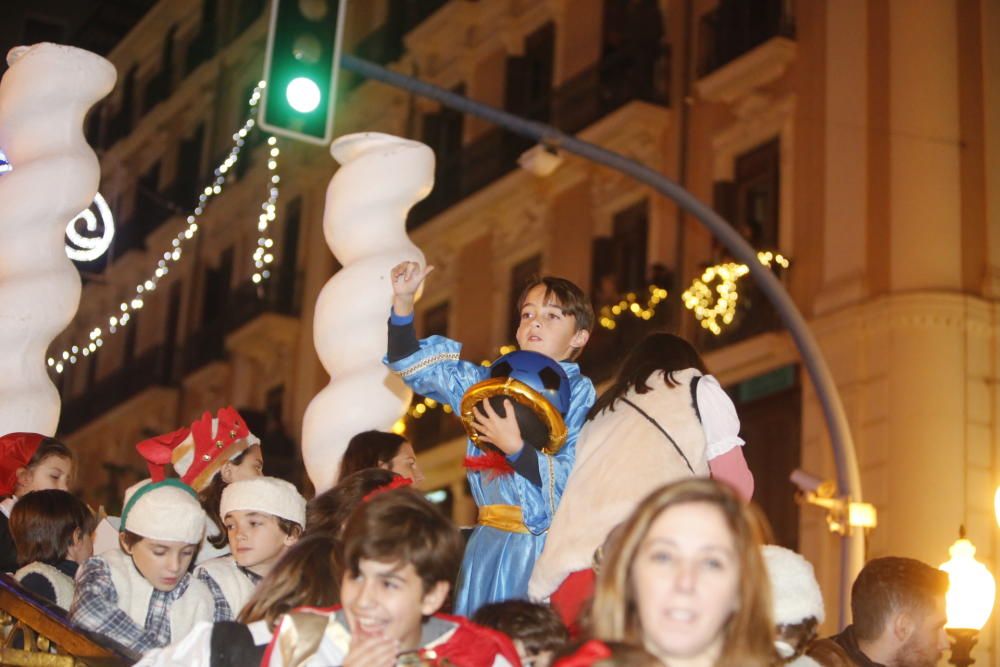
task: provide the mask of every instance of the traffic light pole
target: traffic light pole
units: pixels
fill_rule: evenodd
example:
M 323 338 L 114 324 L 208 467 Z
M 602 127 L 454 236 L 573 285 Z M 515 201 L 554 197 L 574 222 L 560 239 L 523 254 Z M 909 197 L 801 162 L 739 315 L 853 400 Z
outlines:
M 751 275 L 774 306 L 791 334 L 820 401 L 828 428 L 834 453 L 839 493 L 849 501 L 858 502 L 862 500 L 860 476 L 855 449 L 844 409 L 828 366 L 805 320 L 775 275 L 757 259 L 756 251 L 720 216 L 677 183 L 637 161 L 569 135 L 549 125 L 525 119 L 409 76 L 395 72 L 350 54 L 342 54 L 341 66 L 358 74 L 433 100 L 453 109 L 476 116 L 554 149 L 563 150 L 627 175 L 647 185 L 672 200 L 709 230 L 735 258 L 748 266 Z M 841 545 L 841 625 L 846 625 L 850 586 L 864 563 L 863 536 L 859 530 L 849 528 Z

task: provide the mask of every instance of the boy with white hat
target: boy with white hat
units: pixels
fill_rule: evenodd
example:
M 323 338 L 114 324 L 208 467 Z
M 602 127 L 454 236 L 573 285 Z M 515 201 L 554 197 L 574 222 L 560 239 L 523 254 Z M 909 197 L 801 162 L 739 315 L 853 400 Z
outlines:
M 212 594 L 206 585 L 189 575 L 189 568 L 204 534 L 207 519 L 193 489 L 176 478 L 157 482 L 143 480 L 127 490 L 121 519 L 120 550 L 113 549 L 90 559 L 80 568 L 69 619 L 79 626 L 110 638 L 140 653 L 166 645 L 188 633 L 198 621 L 219 620 Z
M 823 598 L 811 563 L 798 553 L 776 545 L 764 545 L 761 550 L 771 583 L 773 614 L 777 632 L 775 647 L 785 664 L 796 667 L 819 667 L 818 663 L 804 653 L 816 637 L 819 624 L 823 623 L 825 616 Z
M 196 571 L 197 578 L 205 583 L 212 592 L 225 620 L 234 620 L 253 592 L 256 586 L 290 546 L 296 542 L 303 531 L 305 523 L 306 501 L 290 482 L 271 477 L 260 477 L 231 483 L 223 490 L 220 506 L 220 514 L 227 531 L 231 554 L 202 563 Z

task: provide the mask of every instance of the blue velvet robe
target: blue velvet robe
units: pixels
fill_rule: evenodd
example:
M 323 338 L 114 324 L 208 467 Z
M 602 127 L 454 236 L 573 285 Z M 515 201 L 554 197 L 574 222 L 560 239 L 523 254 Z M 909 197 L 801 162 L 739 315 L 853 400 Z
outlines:
M 482 525 L 476 526 L 466 548 L 455 597 L 455 614 L 470 616 L 482 605 L 503 600 L 525 598 L 533 566 L 544 545 L 544 540 L 574 462 L 577 436 L 595 399 L 593 383 L 581 374 L 577 363 L 559 362 L 570 380 L 571 398 L 569 411 L 565 418 L 568 434 L 566 443 L 556 455 L 549 456 L 539 453 L 537 458 L 542 486 L 536 486 L 518 473 L 496 476 L 485 472 L 469 470 L 468 475 L 473 497 L 477 505 L 516 505 L 522 508 L 524 521 L 529 533 L 513 533 Z M 388 364 L 416 393 L 449 405 L 458 416 L 462 397 L 469 387 L 489 377 L 489 368 L 459 359 L 462 344 L 441 336 L 433 336 L 420 341 L 420 349 L 407 357 Z M 483 453 L 467 440 L 467 455 L 476 456 Z

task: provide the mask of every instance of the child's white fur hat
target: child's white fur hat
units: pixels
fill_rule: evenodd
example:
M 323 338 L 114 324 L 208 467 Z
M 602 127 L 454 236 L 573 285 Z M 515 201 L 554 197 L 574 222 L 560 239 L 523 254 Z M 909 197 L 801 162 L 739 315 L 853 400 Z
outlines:
M 153 483 L 150 479 L 143 480 L 132 486 L 125 493 L 121 524 L 121 529 L 151 539 L 200 545 L 206 528 L 207 517 L 193 489 L 177 479 L 172 478 Z
M 260 512 L 270 514 L 293 522 L 304 528 L 305 524 L 306 500 L 291 483 L 281 479 L 263 476 L 231 483 L 226 486 L 222 493 L 220 505 L 220 516 L 224 519 L 228 513 L 235 510 Z
M 818 623 L 823 623 L 825 616 L 824 605 L 821 591 L 816 580 L 812 564 L 798 553 L 776 545 L 764 545 L 761 550 L 772 586 L 773 610 L 775 623 L 779 625 L 793 625 L 801 622 L 810 617 L 815 617 Z

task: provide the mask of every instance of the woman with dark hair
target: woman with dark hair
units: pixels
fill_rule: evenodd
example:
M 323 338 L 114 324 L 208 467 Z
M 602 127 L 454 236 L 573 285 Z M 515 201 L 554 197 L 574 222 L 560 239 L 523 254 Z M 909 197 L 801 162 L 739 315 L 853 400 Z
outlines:
M 711 477 L 729 484 L 747 501 L 753 493 L 753 479 L 743 456 L 738 417 L 732 402 L 708 370 L 696 350 L 686 340 L 666 332 L 648 335 L 626 357 L 613 384 L 596 400 L 578 440 L 576 461 L 549 531 L 547 542 L 532 574 L 529 594 L 536 599 L 549 598 L 571 628 L 593 585 L 592 557 L 613 527 L 621 523 L 650 491 L 670 482 L 691 477 Z
M 308 501 L 306 509 L 306 535 L 322 534 L 334 539 L 338 539 L 346 520 L 363 499 L 377 489 L 387 487 L 398 475 L 386 469 L 374 467 L 357 471 L 340 480 L 336 486 Z
M 401 436 L 394 433 L 372 430 L 357 434 L 350 441 L 341 461 L 338 483 L 350 475 L 361 470 L 373 468 L 382 468 L 412 480 L 414 484 L 419 484 L 424 478 L 417 464 L 416 456 L 411 443 Z

